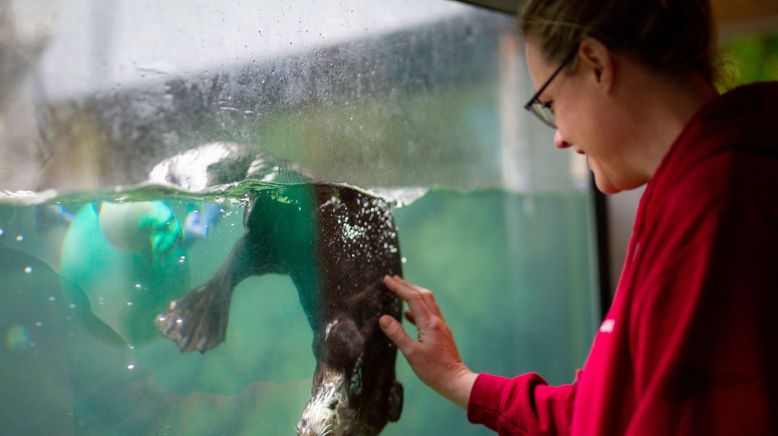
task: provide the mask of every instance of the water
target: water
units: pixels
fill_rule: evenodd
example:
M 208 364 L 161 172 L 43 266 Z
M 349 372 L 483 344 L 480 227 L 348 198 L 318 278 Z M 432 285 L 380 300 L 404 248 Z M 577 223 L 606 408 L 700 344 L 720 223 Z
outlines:
M 285 275 L 253 276 L 240 284 L 234 294 L 226 342 L 206 353 L 180 353 L 173 342 L 158 335 L 152 319 L 173 299 L 212 276 L 243 231 L 243 209 L 253 189 L 274 189 L 269 185 L 246 185 L 195 197 L 148 186 L 121 192 L 95 192 L 52 198 L 42 204 L 0 203 L 0 420 L 5 434 L 291 435 L 309 396 L 315 362 L 310 347 L 312 335 L 291 280 Z M 406 278 L 434 290 L 466 362 L 472 369 L 509 376 L 533 369 L 553 383 L 567 383 L 584 361 L 595 323 L 591 208 L 587 192 L 519 194 L 497 190 L 462 193 L 435 189 L 415 201 L 394 209 Z M 470 435 L 491 434 L 484 429 L 466 424 L 466 414 L 419 383 L 402 357 L 397 358 L 398 378 L 405 387 L 405 403 L 401 421 L 387 425 L 383 435 L 432 434 Z M 177 222 L 192 235 L 187 242 L 167 250 L 137 247 L 152 243 L 127 229 L 126 216 L 155 214 L 157 248 L 165 246 L 164 235 Z M 101 201 L 124 201 L 114 216 L 119 224 L 100 226 Z M 212 223 L 204 237 L 198 235 L 192 218 L 210 213 Z

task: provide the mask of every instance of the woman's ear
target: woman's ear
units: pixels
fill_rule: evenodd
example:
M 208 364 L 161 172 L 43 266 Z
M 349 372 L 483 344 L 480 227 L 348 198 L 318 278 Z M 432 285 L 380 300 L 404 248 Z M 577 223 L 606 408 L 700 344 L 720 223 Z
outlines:
M 604 44 L 599 40 L 589 37 L 585 37 L 580 43 L 578 52 L 579 68 L 584 68 L 591 73 L 596 86 L 600 87 L 604 92 L 610 92 L 614 82 L 616 65 L 614 59 L 612 51 Z

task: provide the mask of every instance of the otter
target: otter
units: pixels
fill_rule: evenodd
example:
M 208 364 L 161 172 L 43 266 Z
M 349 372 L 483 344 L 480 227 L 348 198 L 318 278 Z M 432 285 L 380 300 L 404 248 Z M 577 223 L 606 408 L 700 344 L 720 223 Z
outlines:
M 234 245 L 226 260 L 210 280 L 169 304 L 168 310 L 156 318 L 155 324 L 163 335 L 175 341 L 181 351 L 206 351 L 224 341 L 232 292 L 239 282 L 250 276 L 271 273 L 288 274 L 296 287 L 302 307 L 313 332 L 312 350 L 316 361 L 311 397 L 297 425 L 297 435 L 377 435 L 389 421 L 397 421 L 402 413 L 403 387 L 395 378 L 396 348 L 377 327 L 378 318 L 385 313 L 399 318 L 402 309 L 400 300 L 386 288 L 381 278 L 388 274 L 401 274 L 401 260 L 396 230 L 390 206 L 382 199 L 348 186 L 320 183 L 273 186 L 256 192 L 246 209 L 244 216 L 245 232 Z

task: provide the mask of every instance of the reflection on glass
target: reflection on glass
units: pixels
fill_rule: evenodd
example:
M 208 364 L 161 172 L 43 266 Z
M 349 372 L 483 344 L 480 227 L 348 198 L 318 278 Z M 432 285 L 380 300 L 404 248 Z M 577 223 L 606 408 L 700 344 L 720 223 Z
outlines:
M 520 107 L 530 91 L 513 18 L 448 1 L 346 1 L 335 4 L 307 1 L 225 4 L 209 1 L 125 2 L 86 0 L 0 2 L 0 281 L 0 393 L 0 421 L 9 433 L 245 435 L 294 433 L 309 400 L 318 357 L 311 349 L 322 329 L 310 316 L 324 306 L 300 300 L 300 281 L 316 280 L 320 272 L 253 274 L 234 286 L 224 342 L 202 354 L 182 352 L 156 329 L 153 319 L 186 293 L 216 277 L 247 230 L 242 219 L 252 197 L 307 182 L 344 182 L 384 196 L 392 207 L 403 272 L 408 279 L 434 289 L 471 368 L 506 375 L 537 369 L 555 383 L 567 382 L 582 363 L 593 331 L 592 217 L 586 173 L 567 155 L 554 152 L 548 132 L 527 118 Z M 396 360 L 397 380 L 405 386 L 401 420 L 386 426 L 382 434 L 488 434 L 484 429 L 464 426 L 465 414 L 420 384 L 402 358 Z M 341 222 L 342 235 L 359 235 L 360 226 Z M 316 220 L 301 220 L 294 228 L 312 228 Z
M 210 2 L 136 2 L 130 5 L 84 0 L 62 0 L 55 2 L 12 2 L 5 20 L 9 28 L 3 60 L 9 65 L 0 82 L 15 94 L 4 103 L 14 107 L 14 129 L 0 133 L 0 147 L 18 163 L 39 171 L 0 174 L 4 189 L 92 189 L 144 182 L 152 166 L 172 155 L 213 142 L 238 143 L 307 168 L 319 179 L 369 186 L 416 186 L 443 185 L 466 189 L 501 186 L 513 190 L 568 190 L 576 181 L 567 169 L 568 156 L 558 157 L 545 143 L 549 134 L 527 124 L 519 104 L 529 89 L 513 18 L 452 2 L 346 1 L 336 7 L 305 1 L 226 6 Z

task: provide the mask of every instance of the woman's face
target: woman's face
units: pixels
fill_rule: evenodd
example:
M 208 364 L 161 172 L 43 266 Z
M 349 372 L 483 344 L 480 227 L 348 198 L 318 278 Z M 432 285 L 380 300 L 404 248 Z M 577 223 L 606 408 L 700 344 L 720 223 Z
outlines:
M 624 146 L 628 143 L 623 120 L 613 101 L 598 82 L 600 78 L 595 69 L 577 57 L 573 61 L 575 68 L 572 74 L 564 70 L 552 81 L 539 98 L 542 103 L 552 102 L 557 126 L 554 142 L 558 148 L 573 148 L 577 153 L 586 155 L 588 166 L 593 171 L 598 189 L 605 193 L 615 193 L 638 185 L 626 161 Z M 526 57 L 529 71 L 535 89 L 539 89 L 559 65 L 547 63 L 537 45 L 530 40 L 526 45 Z

